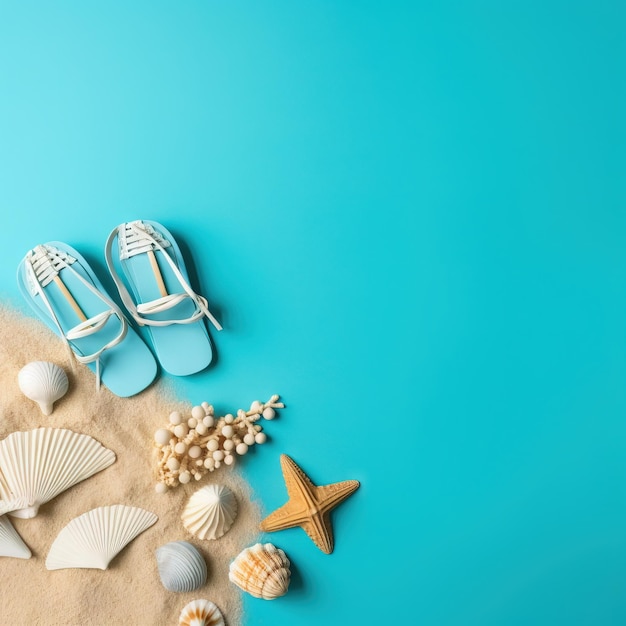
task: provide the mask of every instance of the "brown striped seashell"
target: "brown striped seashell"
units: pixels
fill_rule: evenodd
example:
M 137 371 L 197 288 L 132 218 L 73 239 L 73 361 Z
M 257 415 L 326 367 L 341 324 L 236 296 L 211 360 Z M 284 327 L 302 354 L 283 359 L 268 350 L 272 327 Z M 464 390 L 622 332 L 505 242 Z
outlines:
M 216 605 L 211 601 L 204 599 L 198 599 L 187 604 L 183 609 L 179 617 L 179 626 L 226 626 L 222 614 Z
M 230 581 L 254 597 L 271 600 L 287 594 L 291 575 L 290 568 L 290 562 L 283 550 L 277 548 L 271 543 L 262 544 L 258 543 L 241 552 L 230 565 L 229 574 Z

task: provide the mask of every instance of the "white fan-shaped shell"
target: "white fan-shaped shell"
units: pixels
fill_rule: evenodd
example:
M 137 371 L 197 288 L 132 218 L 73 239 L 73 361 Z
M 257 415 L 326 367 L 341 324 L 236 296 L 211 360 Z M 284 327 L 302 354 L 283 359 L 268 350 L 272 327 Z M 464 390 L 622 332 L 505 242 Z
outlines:
M 287 593 L 290 580 L 290 562 L 283 550 L 277 548 L 272 544 L 268 543 L 264 544 L 258 543 L 253 546 L 243 550 L 230 565 L 229 574 L 229 579 L 240 588 L 255 597 L 270 600 L 281 596 Z
M 50 500 L 63 491 L 111 465 L 115 460 L 115 454 L 90 436 L 64 429 L 48 428 L 41 428 L 30 431 L 13 433 L 0 442 L 0 497 L 2 501 L 18 500 L 22 499 L 26 502 L 23 507 L 10 513 L 14 517 L 31 518 L 35 516 L 40 505 Z
M 164 545 L 156 550 L 157 566 L 162 583 L 167 590 L 175 592 L 187 592 L 195 590 L 205 584 L 207 576 L 207 568 L 205 560 L 198 550 L 191 544 L 185 541 L 176 541 Z
M 28 559 L 31 557 L 31 552 L 17 532 L 6 515 L 0 518 L 0 556 Z
M 53 404 L 67 393 L 68 387 L 68 379 L 64 370 L 56 364 L 46 361 L 33 361 L 24 366 L 18 373 L 18 385 L 23 394 L 30 399 L 38 403 L 44 415 L 49 416 L 53 410 Z
M 15 497 L 13 496 L 5 479 L 1 471 L 0 472 L 0 515 L 4 515 L 8 513 L 22 509 L 28 506 L 28 500 L 25 496 Z
M 179 626 L 225 626 L 223 615 L 214 603 L 205 599 L 198 599 L 191 602 L 184 607 L 179 617 Z
M 214 540 L 220 538 L 230 529 L 237 515 L 238 505 L 234 494 L 227 486 L 211 484 L 199 489 L 191 496 L 184 509 L 182 515 L 183 524 L 188 531 L 198 538 Z
M 142 532 L 154 524 L 158 518 L 155 514 L 140 508 L 121 505 L 114 505 L 95 508 L 71 520 L 60 532 L 51 546 L 46 562 L 46 569 L 53 570 L 71 568 L 89 568 L 105 570 L 113 558 L 129 543 Z
M 28 504 L 26 497 L 20 497 L 22 498 L 7 500 L 0 500 L 0 516 L 25 508 Z M 0 486 L 0 493 L 4 492 L 3 491 L 1 485 Z M 0 473 L 0 483 L 2 479 L 2 477 Z M 4 490 L 5 493 L 9 493 L 8 490 Z

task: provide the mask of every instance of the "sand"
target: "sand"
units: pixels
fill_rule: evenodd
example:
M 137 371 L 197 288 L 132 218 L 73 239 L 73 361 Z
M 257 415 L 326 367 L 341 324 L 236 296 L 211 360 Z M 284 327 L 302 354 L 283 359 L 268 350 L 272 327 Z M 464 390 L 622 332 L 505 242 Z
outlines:
M 244 479 L 233 469 L 224 467 L 206 476 L 198 483 L 180 486 L 163 495 L 155 493 L 152 437 L 155 430 L 166 424 L 169 413 L 175 409 L 188 416 L 192 404 L 176 398 L 163 382 L 158 382 L 133 398 L 118 398 L 104 388 L 96 394 L 94 374 L 84 365 L 70 366 L 68 353 L 60 340 L 40 322 L 3 307 L 0 311 L 0 440 L 15 431 L 24 431 L 43 426 L 60 427 L 90 435 L 115 452 L 118 458 L 112 466 L 64 492 L 41 507 L 38 516 L 29 520 L 11 518 L 14 526 L 34 554 L 30 560 L 0 557 L 0 624 L 14 626 L 26 624 L 85 626 L 143 626 L 176 625 L 181 609 L 193 599 L 204 598 L 214 601 L 224 614 L 228 626 L 240 625 L 242 618 L 242 592 L 227 580 L 229 563 L 239 552 L 257 540 L 260 512 Z M 158 514 L 158 522 L 126 546 L 104 571 L 88 569 L 46 570 L 45 562 L 49 547 L 61 529 L 73 518 L 95 507 L 114 504 L 138 506 Z M 180 515 L 189 495 L 201 486 L 213 482 L 228 485 L 237 496 L 240 509 L 234 525 L 226 535 L 214 542 L 194 539 L 181 524 Z M 205 586 L 191 593 L 171 593 L 160 582 L 154 552 L 160 545 L 177 540 L 187 540 L 199 549 L 207 561 L 209 575 Z M 68 373 L 70 385 L 68 394 L 56 403 L 53 414 L 45 418 L 36 404 L 22 395 L 17 384 L 17 373 L 27 362 L 46 359 L 59 365 Z

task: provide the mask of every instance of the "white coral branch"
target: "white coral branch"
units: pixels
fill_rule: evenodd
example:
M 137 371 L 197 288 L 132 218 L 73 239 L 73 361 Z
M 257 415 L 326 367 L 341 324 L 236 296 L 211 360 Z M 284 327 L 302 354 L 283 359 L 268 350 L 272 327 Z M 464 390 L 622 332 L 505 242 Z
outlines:
M 255 423 L 262 417 L 271 421 L 275 416 L 275 410 L 285 408 L 278 395 L 273 395 L 267 402 L 253 401 L 249 410 L 239 409 L 236 415 L 228 414 L 216 418 L 213 406 L 205 402 L 192 408 L 190 417 L 185 421 L 179 411 L 171 412 L 168 426 L 155 434 L 157 491 L 164 494 L 170 487 L 188 483 L 193 479 L 198 481 L 207 473 L 219 468 L 223 464 L 229 466 L 235 465 L 236 457 L 244 455 L 252 445 L 262 444 L 267 440 L 260 425 Z

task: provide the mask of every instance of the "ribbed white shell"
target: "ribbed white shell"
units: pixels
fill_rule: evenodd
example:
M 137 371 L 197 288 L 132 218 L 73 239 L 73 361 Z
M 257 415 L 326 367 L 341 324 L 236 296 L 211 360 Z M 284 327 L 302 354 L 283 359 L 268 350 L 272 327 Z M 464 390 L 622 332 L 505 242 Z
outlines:
M 68 379 L 64 370 L 56 364 L 45 361 L 34 361 L 24 366 L 18 373 L 18 385 L 23 394 L 30 399 L 38 403 L 44 415 L 48 416 L 52 413 L 54 402 L 64 396 L 68 389 Z
M 184 527 L 197 538 L 214 540 L 220 538 L 230 529 L 237 515 L 238 505 L 234 494 L 227 486 L 210 484 L 196 491 L 190 498 L 184 509 L 181 517 Z
M 199 599 L 191 602 L 184 607 L 179 617 L 179 626 L 226 626 L 221 612 L 213 602 L 203 599 Z
M 255 597 L 270 600 L 281 596 L 287 593 L 290 580 L 290 562 L 283 550 L 277 548 L 272 544 L 268 543 L 264 544 L 257 543 L 241 552 L 230 565 L 229 574 L 229 579 L 240 588 Z
M 31 556 L 31 552 L 12 525 L 7 516 L 0 516 L 0 556 L 11 557 L 23 559 L 29 559 Z
M 26 498 L 22 497 L 18 499 L 4 500 L 0 500 L 0 516 L 22 509 L 27 506 L 27 502 Z M 3 493 L 2 485 L 0 484 L 0 493 Z M 0 473 L 0 483 L 2 482 L 2 476 Z M 4 490 L 4 492 L 8 493 L 8 490 Z
M 157 566 L 162 583 L 167 590 L 175 592 L 187 592 L 195 590 L 202 586 L 206 582 L 207 568 L 205 560 L 196 548 L 190 543 L 183 541 L 176 541 L 164 545 L 156 550 Z
M 4 515 L 7 513 L 23 508 L 28 505 L 25 497 L 17 498 L 13 497 L 1 471 L 0 472 L 0 515 Z
M 37 513 L 39 506 L 79 482 L 106 468 L 115 461 L 115 454 L 90 436 L 64 429 L 40 428 L 30 431 L 13 433 L 0 442 L 0 498 L 5 501 L 24 499 L 26 504 L 22 508 L 12 511 L 11 515 L 22 518 L 33 518 Z
M 46 569 L 51 570 L 77 568 L 107 569 L 110 562 L 123 548 L 142 532 L 154 524 L 158 518 L 155 514 L 140 508 L 121 505 L 111 505 L 96 508 L 73 519 L 61 531 L 51 546 L 46 562 Z

